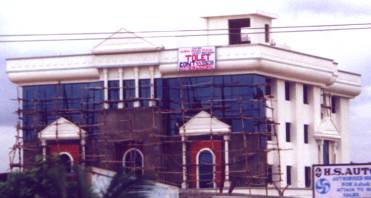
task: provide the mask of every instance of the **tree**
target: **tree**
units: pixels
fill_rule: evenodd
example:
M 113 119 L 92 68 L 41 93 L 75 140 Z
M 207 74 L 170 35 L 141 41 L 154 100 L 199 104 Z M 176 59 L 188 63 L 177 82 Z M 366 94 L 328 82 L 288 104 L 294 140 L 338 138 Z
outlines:
M 88 198 L 95 198 L 100 197 L 93 190 L 88 179 L 86 169 L 80 166 L 75 166 L 72 172 L 66 172 L 67 168 L 56 159 L 50 159 L 46 161 L 39 160 L 35 168 L 22 172 L 9 173 L 7 181 L 3 182 L 0 182 L 0 196 L 6 198 Z M 142 177 L 138 178 L 134 176 L 126 174 L 124 171 L 119 171 L 113 178 L 107 189 L 103 194 L 103 198 L 142 198 L 146 197 L 153 187 L 153 183 Z
M 22 172 L 17 172 L 9 174 L 7 181 L 0 183 L 0 193 L 2 197 L 7 198 L 47 198 L 51 197 L 56 198 L 68 198 L 72 197 L 87 198 L 93 198 L 98 197 L 93 191 L 88 183 L 85 171 L 79 167 L 75 167 L 74 172 L 71 174 L 67 173 L 65 167 L 57 162 L 54 158 L 46 161 L 38 160 L 38 164 L 35 168 Z

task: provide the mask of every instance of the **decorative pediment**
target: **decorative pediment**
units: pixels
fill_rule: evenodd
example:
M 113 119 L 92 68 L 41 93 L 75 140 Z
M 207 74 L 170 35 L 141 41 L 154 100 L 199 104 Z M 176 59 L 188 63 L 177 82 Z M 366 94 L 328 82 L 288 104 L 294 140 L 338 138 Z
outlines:
M 327 117 L 323 118 L 315 133 L 314 132 L 314 137 L 317 139 L 333 139 L 338 140 L 336 139 L 341 139 L 341 137 L 334 123 L 330 117 L 326 116 Z
M 158 51 L 164 48 L 162 47 L 164 46 L 157 46 L 135 33 L 122 28 L 120 30 L 113 34 L 95 47 L 92 51 L 93 54 L 99 54 L 122 53 L 137 52 L 150 51 Z
M 190 120 L 180 127 L 179 132 L 179 134 L 187 136 L 205 135 L 216 134 L 223 134 L 228 133 L 231 131 L 229 125 L 219 120 L 211 115 L 205 111 L 201 111 L 190 119 Z
M 65 118 L 61 117 L 55 121 L 51 123 L 41 131 L 39 133 L 39 138 L 42 140 L 54 140 L 59 139 L 64 140 L 69 139 L 67 140 L 85 138 L 86 132 L 86 131 L 82 129 L 78 126 Z

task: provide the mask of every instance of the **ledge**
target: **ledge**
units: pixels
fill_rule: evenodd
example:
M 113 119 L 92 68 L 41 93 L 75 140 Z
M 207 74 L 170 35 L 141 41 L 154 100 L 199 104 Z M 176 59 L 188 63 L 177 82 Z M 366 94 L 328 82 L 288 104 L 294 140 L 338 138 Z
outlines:
M 360 75 L 338 70 L 337 65 L 333 60 L 269 46 L 261 44 L 254 44 L 252 45 L 241 45 L 219 46 L 216 49 L 216 69 L 212 71 L 185 72 L 178 70 L 177 63 L 178 56 L 177 49 L 169 49 L 158 51 L 144 51 L 131 53 L 96 55 L 92 54 L 77 56 L 47 57 L 37 58 L 13 59 L 7 60 L 7 72 L 10 80 L 17 84 L 35 83 L 76 80 L 99 80 L 99 68 L 127 67 L 146 67 L 151 66 L 158 67 L 159 71 L 159 76 L 164 77 L 197 76 L 215 74 L 215 75 L 226 74 L 236 74 L 253 73 L 270 76 L 275 78 L 294 81 L 319 86 L 337 94 L 347 97 L 352 97 L 357 96 L 360 92 L 361 88 Z

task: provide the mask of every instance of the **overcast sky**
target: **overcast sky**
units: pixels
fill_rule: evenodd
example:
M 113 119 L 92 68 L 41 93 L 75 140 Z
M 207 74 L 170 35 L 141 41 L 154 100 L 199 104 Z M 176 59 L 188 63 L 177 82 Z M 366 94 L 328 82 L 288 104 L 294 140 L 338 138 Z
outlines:
M 171 0 L 143 1 L 145 0 L 125 1 L 121 0 L 117 1 L 69 0 L 60 1 L 40 0 L 0 0 L 0 34 L 55 33 L 80 32 L 113 32 L 123 27 L 130 30 L 185 29 L 203 28 L 200 16 L 249 12 L 258 10 L 276 14 L 278 18 L 273 22 L 273 26 L 311 25 L 328 24 L 361 23 L 371 22 L 371 1 L 367 0 L 348 1 L 344 0 L 202 0 L 204 1 L 190 0 L 185 1 Z M 291 49 L 333 59 L 340 64 L 338 68 L 362 74 L 362 94 L 351 102 L 350 126 L 352 147 L 352 160 L 356 162 L 371 162 L 371 154 L 367 151 L 371 150 L 371 124 L 370 120 L 371 110 L 371 72 L 369 68 L 371 62 L 371 41 L 369 37 L 371 30 L 354 30 L 348 31 L 277 34 L 272 36 L 277 43 L 289 45 Z M 75 41 L 71 42 L 13 43 L 0 43 L 0 141 L 3 146 L 0 150 L 0 172 L 4 172 L 8 165 L 8 149 L 14 142 L 14 127 L 16 123 L 16 118 L 14 112 L 17 108 L 16 102 L 11 100 L 16 98 L 16 89 L 9 81 L 5 73 L 5 58 L 32 56 L 86 53 L 100 41 Z M 0 40 L 7 39 L 0 36 Z

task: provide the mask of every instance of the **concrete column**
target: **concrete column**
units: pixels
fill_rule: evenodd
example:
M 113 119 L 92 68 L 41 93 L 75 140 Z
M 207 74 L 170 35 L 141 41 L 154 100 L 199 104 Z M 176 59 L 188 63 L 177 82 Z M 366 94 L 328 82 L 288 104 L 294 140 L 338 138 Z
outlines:
M 321 121 L 321 89 L 318 87 L 314 87 L 312 88 L 310 104 L 313 118 L 313 128 L 315 132 L 317 128 L 320 125 Z
M 186 189 L 187 187 L 187 168 L 186 155 L 187 157 L 186 148 L 186 138 L 183 134 L 181 137 L 182 145 L 182 166 L 183 180 L 181 186 L 182 189 Z
M 41 140 L 42 148 L 42 160 L 45 161 L 46 161 L 46 149 L 47 143 L 46 145 L 46 140 Z
M 230 139 L 229 134 L 225 134 L 227 135 L 224 135 L 224 150 L 225 166 L 225 175 L 224 184 L 224 188 L 230 188 L 231 185 L 229 177 L 229 143 Z
M 292 168 L 296 168 L 296 170 L 293 170 L 294 175 L 292 176 L 293 180 L 293 185 L 297 187 L 305 187 L 304 168 L 304 160 L 301 160 L 303 151 L 304 149 L 303 144 L 304 146 L 304 121 L 303 114 L 304 110 L 303 93 L 303 84 L 297 83 L 295 83 L 293 87 L 294 92 L 292 100 L 294 101 L 293 110 L 294 115 L 293 116 L 293 130 L 291 134 L 292 136 L 294 146 L 293 146 L 295 154 L 294 163 L 297 165 Z
M 330 149 L 329 147 L 330 152 L 329 150 L 330 160 L 329 159 L 330 163 L 330 164 L 334 164 L 335 162 L 335 145 L 336 141 L 330 141 Z
M 153 99 L 155 98 L 155 87 L 154 72 L 154 67 L 150 67 L 149 69 L 150 75 L 150 97 L 151 101 L 149 101 L 149 106 L 151 107 L 156 105 L 156 103 Z
M 337 163 L 338 161 L 337 149 L 339 144 L 338 145 L 338 141 L 334 141 L 332 145 L 333 154 L 333 158 L 332 163 Z
M 351 140 L 349 133 L 349 99 L 341 97 L 340 97 L 338 105 L 338 110 L 336 114 L 337 114 L 338 119 L 337 124 L 336 122 L 341 138 L 339 148 L 339 153 L 341 153 L 339 156 L 339 163 L 350 163 L 350 138 Z
M 314 150 L 312 151 L 317 151 L 317 153 L 313 152 L 313 160 L 319 159 L 318 160 L 317 162 L 313 161 L 313 163 L 320 163 L 320 160 L 321 154 L 319 150 L 318 144 L 314 139 L 310 139 L 315 134 L 313 133 L 318 132 L 318 127 L 320 126 L 321 120 L 321 88 L 317 87 L 313 87 L 312 89 L 310 105 L 311 106 L 311 110 L 312 120 L 311 125 L 309 128 L 309 143 L 310 149 Z
M 108 109 L 109 108 L 108 99 L 108 73 L 107 68 L 104 68 L 103 70 L 104 86 L 104 103 L 103 105 L 104 109 Z
M 139 83 L 139 68 L 137 67 L 134 68 L 135 84 L 135 97 L 136 101 L 133 104 L 134 107 L 140 107 L 140 102 L 138 100 L 140 96 L 139 95 L 139 88 L 140 90 Z
M 323 162 L 323 142 L 325 142 L 321 139 L 322 140 L 317 140 L 318 148 L 319 152 L 318 150 L 319 155 L 318 156 L 318 160 L 319 164 L 322 164 Z
M 123 95 L 124 95 L 123 88 L 123 68 L 119 68 L 118 70 L 119 78 L 119 100 L 120 102 L 118 104 L 118 109 L 123 109 L 124 105 L 123 100 L 124 100 Z
M 277 133 L 276 141 L 278 141 L 281 150 L 271 151 L 274 155 L 273 160 L 273 165 L 280 167 L 280 170 L 277 170 L 279 174 L 276 176 L 281 178 L 275 180 L 280 181 L 280 180 L 283 182 L 277 182 L 277 186 L 281 187 L 285 187 L 286 179 L 286 167 L 287 163 L 286 160 L 288 157 L 288 151 L 284 149 L 286 149 L 285 133 L 286 111 L 287 111 L 285 97 L 285 85 L 283 80 L 278 79 L 273 81 L 272 85 L 272 91 L 274 98 L 273 105 L 274 111 L 273 115 L 276 122 L 280 124 L 276 126 L 276 135 Z M 277 157 L 279 153 L 280 157 Z

